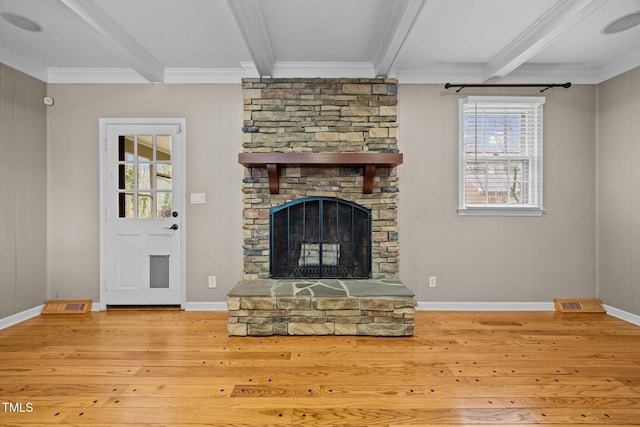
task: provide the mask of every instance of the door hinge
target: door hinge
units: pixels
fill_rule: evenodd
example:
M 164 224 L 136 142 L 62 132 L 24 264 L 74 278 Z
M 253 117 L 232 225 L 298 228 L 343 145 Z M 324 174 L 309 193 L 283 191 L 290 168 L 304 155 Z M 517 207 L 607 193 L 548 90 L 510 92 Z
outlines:
M 182 125 L 178 125 L 178 129 L 177 133 L 182 133 L 183 129 L 182 130 Z

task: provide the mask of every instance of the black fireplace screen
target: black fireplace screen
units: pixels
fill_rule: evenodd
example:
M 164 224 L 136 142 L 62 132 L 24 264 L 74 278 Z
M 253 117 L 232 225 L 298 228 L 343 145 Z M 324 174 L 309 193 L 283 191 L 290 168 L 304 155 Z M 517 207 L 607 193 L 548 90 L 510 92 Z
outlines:
M 271 209 L 270 260 L 271 278 L 369 278 L 371 271 L 371 214 L 369 210 L 359 205 L 341 199 L 324 197 L 310 197 L 297 200 Z

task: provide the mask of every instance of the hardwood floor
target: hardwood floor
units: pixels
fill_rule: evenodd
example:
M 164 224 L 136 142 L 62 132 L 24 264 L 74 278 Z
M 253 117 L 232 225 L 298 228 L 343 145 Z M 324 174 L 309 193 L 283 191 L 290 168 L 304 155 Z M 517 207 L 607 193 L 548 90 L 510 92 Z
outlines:
M 414 338 L 330 337 L 227 337 L 225 312 L 139 311 L 113 311 L 87 314 L 39 316 L 0 332 L 0 425 L 99 425 L 328 426 L 356 426 L 519 425 L 640 425 L 640 327 L 605 315 L 563 315 L 551 312 L 417 312 Z

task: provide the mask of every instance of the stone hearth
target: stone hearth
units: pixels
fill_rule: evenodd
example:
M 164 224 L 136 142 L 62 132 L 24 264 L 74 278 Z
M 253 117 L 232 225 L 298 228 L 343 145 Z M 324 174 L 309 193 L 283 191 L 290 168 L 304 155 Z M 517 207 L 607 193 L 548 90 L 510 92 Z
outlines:
M 414 294 L 399 281 L 380 279 L 346 280 L 333 279 L 295 280 L 256 279 L 239 282 L 229 293 L 227 302 L 229 316 L 228 335 L 245 336 L 291 335 L 357 335 L 380 336 L 413 336 L 415 307 Z

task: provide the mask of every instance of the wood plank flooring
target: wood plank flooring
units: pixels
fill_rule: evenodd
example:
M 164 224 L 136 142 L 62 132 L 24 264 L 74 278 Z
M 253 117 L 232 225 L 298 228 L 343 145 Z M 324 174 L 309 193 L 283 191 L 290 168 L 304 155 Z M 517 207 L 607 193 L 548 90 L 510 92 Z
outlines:
M 481 425 L 502 426 L 550 425 L 619 426 L 640 425 L 640 327 L 603 314 L 569 315 L 550 312 L 417 312 L 415 336 L 402 338 L 342 337 L 227 337 L 226 312 L 139 311 L 110 311 L 66 316 L 40 316 L 0 331 L 0 425 L 152 426 L 338 426 L 397 427 Z

